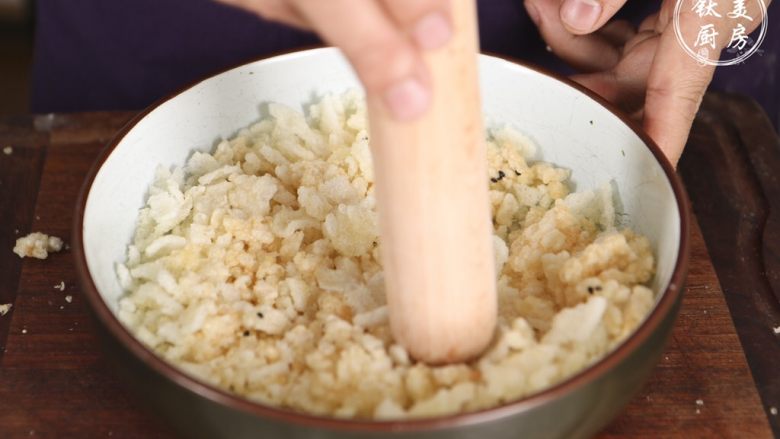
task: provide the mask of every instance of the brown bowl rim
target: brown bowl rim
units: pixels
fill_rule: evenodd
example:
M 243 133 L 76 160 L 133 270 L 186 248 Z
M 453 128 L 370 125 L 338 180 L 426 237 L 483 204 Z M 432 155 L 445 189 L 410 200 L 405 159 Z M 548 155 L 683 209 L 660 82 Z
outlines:
M 551 387 L 518 400 L 488 409 L 440 417 L 405 420 L 379 421 L 323 417 L 257 403 L 215 387 L 187 374 L 158 356 L 138 340 L 121 323 L 102 298 L 89 272 L 85 256 L 82 230 L 86 201 L 97 173 L 119 143 L 136 124 L 158 107 L 204 81 L 239 67 L 285 55 L 331 49 L 321 46 L 314 46 L 256 58 L 222 69 L 207 77 L 194 82 L 159 100 L 140 112 L 124 125 L 101 152 L 90 169 L 79 192 L 73 222 L 72 238 L 76 271 L 83 289 L 83 293 L 97 318 L 115 339 L 147 366 L 176 384 L 212 402 L 238 411 L 281 422 L 339 431 L 364 432 L 409 432 L 439 430 L 484 423 L 529 411 L 571 392 L 606 374 L 645 342 L 654 332 L 681 297 L 689 262 L 690 208 L 684 187 L 674 168 L 658 146 L 637 123 L 599 95 L 569 79 L 540 67 L 530 65 L 507 56 L 486 52 L 485 55 L 504 60 L 551 78 L 588 96 L 621 120 L 644 142 L 662 168 L 671 186 L 677 202 L 680 219 L 681 240 L 673 273 L 668 286 L 652 311 L 635 331 L 616 348 L 597 362 Z

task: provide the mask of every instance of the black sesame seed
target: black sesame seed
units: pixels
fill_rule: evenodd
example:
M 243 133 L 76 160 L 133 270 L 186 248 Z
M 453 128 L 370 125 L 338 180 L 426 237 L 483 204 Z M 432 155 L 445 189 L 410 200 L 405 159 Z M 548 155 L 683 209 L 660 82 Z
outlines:
M 593 294 L 594 292 L 594 287 L 590 286 L 589 285 L 587 289 L 589 294 Z
M 597 291 L 601 291 L 602 289 L 602 287 L 601 286 L 598 286 L 594 287 L 594 290 Z
M 246 337 L 250 335 L 250 332 L 247 330 L 243 332 L 243 336 Z
M 514 172 L 516 176 L 520 176 L 522 175 L 519 171 L 515 170 L 514 171 Z
M 496 183 L 498 182 L 498 179 L 496 178 L 491 178 L 491 180 L 490 178 L 491 182 Z
M 260 318 L 263 318 L 264 316 L 262 312 L 257 312 L 257 316 Z
M 593 120 L 591 120 L 589 121 L 590 125 L 593 125 Z
M 503 179 L 506 175 L 503 170 L 499 170 L 498 173 L 498 180 L 499 180 Z

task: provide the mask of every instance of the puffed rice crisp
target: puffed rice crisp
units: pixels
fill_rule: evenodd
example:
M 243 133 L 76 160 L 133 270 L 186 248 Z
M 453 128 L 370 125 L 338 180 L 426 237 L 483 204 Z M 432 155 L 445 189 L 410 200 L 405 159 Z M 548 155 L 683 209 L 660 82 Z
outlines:
M 499 316 L 495 339 L 488 351 L 473 363 L 432 366 L 415 361 L 391 337 L 385 300 L 365 108 L 361 94 L 352 91 L 340 96 L 326 96 L 309 108 L 308 116 L 282 105 L 270 104 L 270 116 L 218 144 L 213 153 L 195 152 L 183 168 L 159 168 L 123 263 L 117 265 L 117 276 L 126 293 L 119 303 L 119 319 L 147 346 L 191 375 L 259 403 L 325 416 L 382 420 L 431 417 L 488 408 L 535 393 L 578 372 L 610 351 L 634 330 L 655 304 L 654 293 L 645 285 L 654 274 L 654 260 L 648 240 L 630 231 L 616 228 L 610 185 L 589 192 L 569 193 L 569 172 L 546 163 L 528 163 L 535 147 L 527 138 L 508 128 L 495 129 L 488 134 L 489 184 L 495 230 L 494 242 L 498 284 Z

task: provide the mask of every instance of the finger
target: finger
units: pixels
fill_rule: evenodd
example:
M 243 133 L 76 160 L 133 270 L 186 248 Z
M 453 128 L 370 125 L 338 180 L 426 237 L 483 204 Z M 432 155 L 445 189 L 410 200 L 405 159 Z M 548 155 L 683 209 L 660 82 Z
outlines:
M 569 32 L 578 35 L 589 34 L 605 25 L 626 2 L 626 0 L 563 0 L 560 6 L 560 19 Z
M 430 82 L 421 55 L 413 43 L 399 28 L 378 2 L 365 0 L 293 0 L 298 10 L 327 43 L 340 47 L 351 63 L 369 95 L 381 96 L 391 114 L 399 120 L 412 120 L 423 114 L 430 104 Z
M 656 52 L 659 36 L 650 31 L 637 35 L 626 44 L 633 48 L 626 51 L 623 58 L 615 68 L 608 71 L 582 75 L 574 75 L 572 79 L 585 86 L 617 105 L 626 112 L 635 112 L 643 107 L 649 72 Z M 651 33 L 654 37 L 645 37 Z
M 588 72 L 608 70 L 616 65 L 620 56 L 620 51 L 605 38 L 598 35 L 589 35 L 581 36 L 571 34 L 562 24 L 558 14 L 558 0 L 525 0 L 525 6 L 530 16 L 537 26 L 543 39 L 552 49 L 555 54 L 568 63 L 579 70 Z
M 714 66 L 700 64 L 687 54 L 679 45 L 672 27 L 670 25 L 661 36 L 655 59 L 649 74 L 644 113 L 644 125 L 646 130 L 659 146 L 673 165 L 677 163 L 687 140 L 692 123 L 698 110 L 705 91 L 714 73 Z M 696 24 L 691 21 L 681 21 L 683 35 L 687 35 Z
M 452 34 L 452 28 L 449 11 L 449 0 L 383 0 L 382 4 L 400 28 L 407 31 L 421 49 L 428 50 L 439 48 L 448 42 Z
M 646 17 L 640 24 L 638 28 L 638 32 L 649 31 L 655 31 L 656 27 L 656 23 L 658 22 L 659 18 L 659 13 L 655 13 Z
M 597 33 L 601 36 L 605 38 L 608 42 L 614 46 L 622 46 L 637 34 L 637 31 L 631 23 L 625 20 L 613 20 L 603 26 Z
M 261 16 L 265 19 L 279 22 L 308 30 L 310 27 L 300 14 L 285 0 L 218 0 L 219 2 L 247 10 Z
M 648 31 L 642 31 L 638 33 L 625 44 L 623 49 L 624 53 L 633 53 L 638 46 L 643 43 L 647 42 L 648 40 L 661 38 L 659 37 L 661 36 L 654 31 L 650 30 Z M 651 58 L 655 54 L 651 54 Z M 648 73 L 649 71 L 649 65 L 648 67 Z M 657 44 L 657 41 L 654 43 Z
M 629 52 L 638 44 L 647 39 L 660 36 L 660 32 L 656 31 L 656 25 L 659 20 L 660 12 L 656 12 L 644 18 L 640 24 L 636 32 L 636 35 L 627 42 L 623 49 L 624 53 Z

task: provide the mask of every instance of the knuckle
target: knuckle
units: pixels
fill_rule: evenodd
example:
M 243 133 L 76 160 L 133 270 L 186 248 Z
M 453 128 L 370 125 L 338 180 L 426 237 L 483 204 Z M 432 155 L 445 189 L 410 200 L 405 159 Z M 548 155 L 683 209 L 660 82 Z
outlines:
M 692 120 L 697 112 L 702 101 L 706 85 L 697 80 L 681 80 L 673 87 L 652 83 L 647 85 L 646 98 L 649 101 L 662 102 L 669 102 L 670 104 L 666 106 L 665 110 L 674 112 L 679 116 L 683 117 L 687 120 Z
M 391 12 L 396 21 L 403 25 L 411 25 L 428 13 L 438 10 L 448 10 L 448 0 L 385 0 L 386 6 Z

